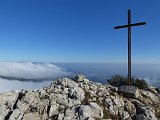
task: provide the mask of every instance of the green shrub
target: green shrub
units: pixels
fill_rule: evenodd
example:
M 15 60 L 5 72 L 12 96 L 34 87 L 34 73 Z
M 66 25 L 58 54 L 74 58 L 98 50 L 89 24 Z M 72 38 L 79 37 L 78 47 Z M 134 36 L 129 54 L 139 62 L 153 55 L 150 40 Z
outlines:
M 117 74 L 115 75 L 114 75 L 110 78 L 112 79 L 107 80 L 110 85 L 117 87 L 119 87 L 123 85 L 128 85 L 128 77 L 125 77 Z M 140 89 L 147 89 L 148 88 L 148 84 L 145 80 L 137 78 L 131 78 L 132 84 L 134 86 L 139 88 Z
M 118 87 L 122 85 L 127 85 L 127 78 L 124 77 L 120 75 L 116 74 L 117 75 L 113 75 L 111 78 L 111 79 L 108 80 L 108 83 L 113 86 Z
M 138 79 L 133 80 L 133 84 L 131 85 L 138 87 L 140 89 L 147 89 L 148 88 L 148 84 L 145 80 L 141 79 L 140 79 L 136 78 Z

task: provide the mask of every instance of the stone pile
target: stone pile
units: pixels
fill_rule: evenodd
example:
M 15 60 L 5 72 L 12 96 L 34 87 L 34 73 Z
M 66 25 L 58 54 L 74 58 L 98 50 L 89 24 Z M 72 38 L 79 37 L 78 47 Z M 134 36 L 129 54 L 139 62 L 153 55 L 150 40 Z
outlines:
M 0 93 L 0 120 L 160 120 L 160 97 L 158 92 L 154 92 L 157 90 L 140 90 L 135 87 L 121 86 L 120 88 L 109 85 L 102 85 L 101 83 L 93 82 L 89 80 L 83 75 L 76 75 L 71 79 L 67 78 L 63 78 L 52 82 L 49 86 L 39 90 L 23 90 L 19 92 L 17 91 L 13 91 L 4 93 Z

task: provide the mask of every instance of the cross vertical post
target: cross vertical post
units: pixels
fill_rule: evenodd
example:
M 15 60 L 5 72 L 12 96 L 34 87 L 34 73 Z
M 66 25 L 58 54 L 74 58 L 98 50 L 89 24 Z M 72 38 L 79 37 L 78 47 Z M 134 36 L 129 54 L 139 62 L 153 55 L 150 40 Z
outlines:
M 129 8 L 128 13 L 128 84 L 130 87 L 131 83 L 131 12 Z
M 131 27 L 136 26 L 145 25 L 146 23 L 147 22 L 142 22 L 131 24 L 131 11 L 132 10 L 128 9 L 128 24 L 127 25 L 117 26 L 113 28 L 115 29 L 128 28 L 128 85 L 131 86 L 132 85 L 131 76 Z

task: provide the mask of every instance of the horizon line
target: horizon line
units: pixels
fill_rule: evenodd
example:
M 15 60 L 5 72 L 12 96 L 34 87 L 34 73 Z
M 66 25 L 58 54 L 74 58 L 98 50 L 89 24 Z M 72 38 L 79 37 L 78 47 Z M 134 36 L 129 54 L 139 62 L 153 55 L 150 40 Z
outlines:
M 26 62 L 41 63 L 54 63 L 52 64 L 56 63 L 55 64 L 62 63 L 66 63 L 70 64 L 68 63 L 72 64 L 70 63 L 77 64 L 83 64 L 81 63 L 86 64 L 129 64 L 126 62 L 115 61 L 113 62 L 109 61 L 103 62 L 105 61 L 90 61 L 92 62 L 86 61 L 87 62 L 81 61 L 83 62 L 79 61 L 72 61 L 74 62 L 68 61 L 63 62 L 65 61 L 36 61 L 32 60 L 34 61 L 28 60 L 29 61 L 25 60 L 24 61 L 20 60 L 16 60 L 18 61 L 14 60 L 0 60 L 0 62 Z M 132 64 L 160 64 L 159 62 L 141 62 L 137 61 L 139 62 L 132 62 Z

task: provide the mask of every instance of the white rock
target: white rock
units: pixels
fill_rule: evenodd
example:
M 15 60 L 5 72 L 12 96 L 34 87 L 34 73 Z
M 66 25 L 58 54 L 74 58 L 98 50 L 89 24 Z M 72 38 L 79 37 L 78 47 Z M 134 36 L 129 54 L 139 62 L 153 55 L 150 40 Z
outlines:
M 65 111 L 65 114 L 63 120 L 79 120 L 78 113 L 78 106 L 73 106 L 75 107 L 70 108 Z
M 19 109 L 15 109 L 11 115 L 9 119 L 10 120 L 21 120 L 24 114 L 25 113 L 22 113 Z
M 120 111 L 121 120 L 128 120 L 128 119 L 130 116 L 128 112 L 126 111 L 122 111 L 121 113 Z
M 67 91 L 69 91 L 69 97 L 75 99 L 82 101 L 85 97 L 85 94 L 83 89 L 79 87 L 73 87 L 75 88 L 71 88 Z
M 96 91 L 98 87 L 96 85 L 92 84 L 93 85 L 89 85 L 89 89 L 93 91 Z
M 148 106 L 144 107 L 139 107 L 140 110 L 142 114 L 144 114 L 147 119 L 150 120 L 157 120 L 157 119 L 154 113 L 156 112 L 150 107 Z
M 154 94 L 148 91 L 142 90 L 140 90 L 140 94 L 145 97 L 150 99 L 154 102 L 160 103 L 160 99 L 158 98 L 159 97 Z
M 58 94 L 54 94 L 54 97 L 52 101 L 55 101 L 59 104 L 66 106 L 68 106 L 68 96 L 66 95 Z M 53 97 L 53 96 L 52 95 L 52 97 Z
M 124 102 L 124 110 L 127 111 L 130 115 L 132 118 L 136 113 L 136 109 L 134 105 L 134 103 L 133 105 L 130 101 L 126 100 Z
M 22 101 L 27 102 L 25 103 L 31 104 L 35 103 L 35 104 L 39 102 L 37 101 L 41 101 L 40 100 L 39 96 L 38 98 L 39 94 L 40 93 L 33 92 L 30 92 L 26 93 L 24 97 L 23 96 Z
M 88 104 L 90 105 L 92 109 L 94 109 L 95 112 L 99 114 L 100 118 L 103 118 L 103 112 L 101 108 L 97 103 L 91 102 Z
M 50 108 L 49 115 L 49 117 L 56 115 L 58 115 L 59 111 L 58 112 L 59 104 L 55 103 L 56 104 L 52 104 Z
M 64 113 L 59 113 L 58 118 L 58 120 L 65 120 L 63 119 L 64 117 Z
M 69 88 L 74 87 L 78 87 L 79 85 L 75 82 L 74 81 L 67 78 L 62 78 L 64 79 L 61 79 L 59 84 L 63 86 L 64 87 L 68 87 Z
M 6 105 L 11 109 L 13 109 L 13 107 L 15 104 L 19 96 L 19 93 L 15 92 L 6 92 L 4 93 L 0 93 L 0 105 Z
M 68 98 L 68 106 L 71 107 L 76 105 L 80 105 L 81 103 L 81 101 L 74 99 Z
M 118 113 L 118 106 L 114 105 L 112 105 L 108 107 L 108 109 L 111 115 L 117 115 Z
M 29 104 L 25 103 L 27 102 L 22 101 L 18 101 L 17 106 L 17 107 L 20 111 L 25 112 L 29 109 Z
M 8 106 L 2 105 L 0 105 L 0 120 L 5 120 L 5 118 L 8 114 L 10 111 L 7 107 Z
M 24 113 L 23 120 L 42 120 L 39 115 L 38 113 L 26 113 L 25 115 Z
M 112 85 L 110 85 L 105 86 L 111 90 L 111 91 L 118 92 L 118 87 L 110 86 Z
M 62 94 L 68 95 L 67 94 L 69 93 L 68 89 L 70 88 L 64 88 L 62 92 Z
M 137 115 L 136 116 L 136 120 L 148 120 L 143 114 L 139 114 Z
M 79 108 L 79 113 L 80 119 L 85 120 L 83 119 L 92 118 L 102 118 L 103 117 L 103 113 L 101 108 L 95 103 L 91 102 L 93 103 L 90 103 L 90 105 L 81 105 Z
M 87 83 L 85 84 L 89 83 L 89 80 L 85 78 L 85 76 L 81 74 L 79 75 L 77 75 L 72 78 L 72 80 L 73 80 L 78 83 L 80 82 Z
M 119 107 L 123 107 L 124 105 L 123 99 L 121 98 L 117 98 L 112 101 L 116 104 L 114 105 L 117 105 Z

